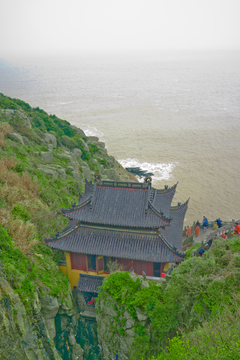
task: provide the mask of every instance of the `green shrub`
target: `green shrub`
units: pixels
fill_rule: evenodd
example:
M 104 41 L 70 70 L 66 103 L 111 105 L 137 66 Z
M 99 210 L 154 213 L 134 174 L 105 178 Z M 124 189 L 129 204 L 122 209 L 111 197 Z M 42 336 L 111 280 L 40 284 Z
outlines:
M 24 207 L 19 205 L 15 205 L 12 210 L 12 214 L 18 217 L 25 222 L 31 219 L 30 214 Z
M 18 293 L 28 313 L 32 311 L 32 305 L 37 289 L 42 290 L 38 283 L 42 282 L 45 286 L 49 287 L 49 294 L 55 296 L 64 296 L 67 292 L 69 284 L 68 279 L 63 273 L 59 272 L 54 261 L 53 261 L 50 249 L 45 246 L 39 245 L 35 246 L 36 257 L 37 259 L 35 262 L 26 256 L 18 249 L 14 247 L 14 242 L 8 234 L 6 230 L 0 225 L 0 260 L 3 265 L 3 270 L 7 280 L 11 283 L 16 293 Z M 36 266 L 38 262 L 40 266 Z

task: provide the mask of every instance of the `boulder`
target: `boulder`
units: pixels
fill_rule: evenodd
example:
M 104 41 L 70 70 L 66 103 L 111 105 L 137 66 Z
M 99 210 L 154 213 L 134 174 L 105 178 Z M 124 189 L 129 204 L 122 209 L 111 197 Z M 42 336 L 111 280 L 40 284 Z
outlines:
M 83 358 L 83 351 L 81 347 L 77 342 L 73 347 L 72 350 L 72 360 L 82 360 Z
M 41 157 L 42 161 L 49 163 L 51 163 L 53 159 L 53 155 L 51 150 L 50 150 L 46 152 L 41 151 Z
M 12 140 L 21 144 L 22 145 L 24 145 L 24 142 L 23 137 L 19 134 L 15 133 L 11 133 L 8 137 Z
M 108 160 L 108 164 L 109 163 L 111 167 L 114 167 L 119 165 L 115 158 L 113 157 L 115 156 L 109 156 Z
M 50 336 L 52 340 L 55 338 L 56 334 L 55 319 L 56 318 L 52 318 L 50 319 L 46 319 L 46 322 L 45 322 Z
M 72 293 L 70 286 L 68 292 L 66 297 L 65 295 L 64 301 L 59 301 L 59 314 L 63 314 L 69 316 L 73 316 L 74 312 L 73 298 Z
M 66 315 L 61 315 L 60 320 L 60 326 L 62 333 L 65 329 L 66 330 L 67 327 L 69 322 L 69 317 Z
M 107 149 L 105 148 L 101 148 L 101 153 L 104 157 L 105 156 L 107 155 Z
M 76 158 L 80 158 L 81 160 L 82 152 L 80 149 L 76 148 L 74 150 L 73 148 L 73 153 Z
M 12 118 L 13 117 L 18 117 L 22 119 L 26 125 L 27 127 L 31 128 L 31 124 L 29 119 L 24 113 L 17 110 L 11 109 L 0 109 L 0 112 L 4 114 L 7 118 L 8 119 Z
M 83 130 L 73 125 L 71 125 L 71 128 L 75 130 L 76 130 L 77 134 L 78 134 L 83 137 L 87 137 L 86 136 Z
M 131 271 L 129 274 L 129 276 L 133 279 L 131 280 L 136 281 L 138 278 L 137 274 L 134 273 L 134 271 Z
M 98 142 L 99 140 L 100 139 L 96 136 L 88 136 L 88 141 L 92 143 L 94 142 Z
M 79 172 L 73 171 L 72 170 L 72 175 L 76 181 L 77 180 L 79 182 L 83 181 L 82 180 L 81 174 Z
M 148 316 L 146 312 L 138 308 L 135 308 L 137 317 L 140 322 L 145 321 L 148 319 Z
M 29 141 L 27 137 L 24 136 L 22 137 L 25 145 L 29 145 L 30 142 Z
M 62 153 L 58 153 L 57 156 L 61 158 L 64 158 L 70 161 L 73 161 L 73 158 L 71 154 L 66 152 Z
M 45 319 L 51 319 L 55 317 L 58 312 L 59 308 L 57 298 L 47 294 L 40 298 L 41 306 L 41 311 Z
M 51 176 L 56 179 L 60 176 L 59 175 L 58 172 L 41 164 L 40 164 L 38 168 L 40 170 L 44 172 L 47 176 Z
M 86 167 L 82 167 L 82 172 L 85 178 L 90 179 L 91 177 L 91 175 L 89 167 L 85 166 Z
M 37 292 L 35 292 L 33 297 L 33 301 L 32 303 L 33 309 L 35 312 L 35 313 L 39 314 L 41 310 L 41 303 Z
M 65 179 L 67 179 L 67 175 L 65 171 L 65 169 L 61 168 L 62 169 L 58 168 L 56 169 L 60 176 L 60 178 Z
M 150 286 L 149 285 L 148 281 L 142 280 L 141 287 L 141 288 L 145 288 Z
M 78 162 L 74 159 L 72 157 L 72 160 L 70 160 L 71 166 L 74 171 L 78 172 L 79 168 Z
M 57 147 L 57 142 L 56 138 L 53 134 L 47 133 L 45 133 L 45 135 L 44 139 L 45 143 L 50 144 L 52 144 L 54 149 Z
M 121 178 L 118 172 L 116 171 L 118 170 L 112 169 L 104 169 L 103 171 L 102 169 L 102 174 L 107 176 L 109 180 L 113 180 L 117 181 L 121 180 Z
M 73 329 L 70 329 L 68 337 L 69 341 L 69 342 L 72 346 L 76 344 L 76 341 Z

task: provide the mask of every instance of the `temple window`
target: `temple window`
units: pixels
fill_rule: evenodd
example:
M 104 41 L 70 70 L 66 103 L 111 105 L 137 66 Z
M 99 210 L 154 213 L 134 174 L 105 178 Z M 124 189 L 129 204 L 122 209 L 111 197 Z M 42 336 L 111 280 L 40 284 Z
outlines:
M 91 270 L 95 271 L 97 270 L 96 263 L 96 255 L 87 255 L 88 270 Z
M 71 259 L 71 267 L 72 269 L 83 270 L 85 271 L 86 269 L 86 255 L 84 254 L 75 253 L 71 253 L 70 255 Z

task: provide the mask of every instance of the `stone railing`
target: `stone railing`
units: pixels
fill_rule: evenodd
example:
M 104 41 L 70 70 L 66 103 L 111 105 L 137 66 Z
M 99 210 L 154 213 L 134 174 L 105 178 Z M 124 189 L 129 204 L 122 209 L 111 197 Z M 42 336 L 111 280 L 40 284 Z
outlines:
M 220 237 L 223 233 L 227 233 L 227 237 L 230 238 L 232 237 L 232 231 L 233 231 L 235 226 L 235 222 L 240 222 L 240 220 L 235 220 L 233 219 L 231 223 L 228 223 L 222 226 L 222 227 L 212 231 L 211 233 L 206 236 L 205 240 L 203 240 L 201 245 L 198 249 L 194 250 L 191 252 L 191 256 L 195 256 L 194 255 L 198 256 L 200 250 L 206 247 L 208 248 L 205 250 L 208 250 L 210 246 L 209 245 L 208 243 L 210 239 L 211 240 L 214 241 L 215 238 Z
M 210 239 L 214 239 L 214 237 L 220 237 L 223 233 L 227 232 L 230 233 L 234 230 L 235 222 L 240 222 L 240 220 L 232 220 L 232 222 L 224 225 L 220 228 L 216 228 L 218 229 L 212 231 L 209 235 L 206 236 L 206 240 L 202 242 L 204 243 L 203 244 L 210 240 Z M 229 233 L 229 237 L 231 237 L 230 235 Z

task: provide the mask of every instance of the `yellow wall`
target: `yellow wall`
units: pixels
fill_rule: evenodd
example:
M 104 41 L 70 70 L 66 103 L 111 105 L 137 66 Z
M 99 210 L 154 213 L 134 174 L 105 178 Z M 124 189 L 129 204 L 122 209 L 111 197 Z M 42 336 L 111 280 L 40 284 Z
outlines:
M 98 275 L 96 271 L 86 271 L 73 269 L 71 268 L 71 264 L 70 253 L 66 253 L 66 266 L 59 266 L 59 268 L 64 274 L 68 276 L 72 290 L 74 286 L 77 286 L 79 279 L 80 274 L 86 274 L 91 275 L 104 277 L 108 277 L 109 274 L 105 274 L 103 273 L 99 274 Z
M 86 271 L 73 269 L 71 268 L 71 264 L 70 253 L 66 253 L 66 266 L 59 266 L 59 270 L 63 272 L 64 274 L 68 276 L 72 290 L 75 285 L 75 288 L 78 284 L 80 274 L 86 274 L 91 275 L 104 277 L 108 277 L 110 275 L 103 273 L 99 274 L 95 271 Z M 164 266 L 164 271 L 167 271 L 170 265 L 170 263 L 166 263 Z
M 170 265 L 170 263 L 166 263 L 164 266 L 164 271 L 167 271 Z
M 62 271 L 66 276 L 67 274 L 67 266 L 58 266 L 59 270 Z

